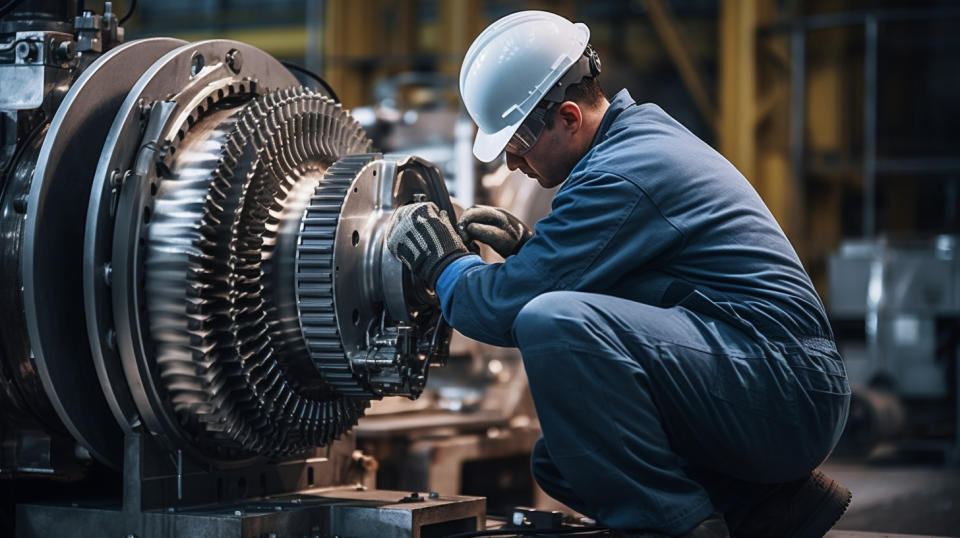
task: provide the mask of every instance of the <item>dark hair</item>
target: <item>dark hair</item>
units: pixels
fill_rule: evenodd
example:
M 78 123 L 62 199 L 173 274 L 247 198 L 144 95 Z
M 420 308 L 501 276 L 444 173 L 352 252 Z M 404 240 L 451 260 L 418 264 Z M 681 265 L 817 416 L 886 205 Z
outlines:
M 573 101 L 583 106 L 594 107 L 598 105 L 605 97 L 597 77 L 587 77 L 576 84 L 572 84 L 566 88 L 564 96 L 564 101 Z M 544 118 L 544 123 L 547 128 L 552 129 L 554 125 L 554 116 L 558 107 L 554 107 Z

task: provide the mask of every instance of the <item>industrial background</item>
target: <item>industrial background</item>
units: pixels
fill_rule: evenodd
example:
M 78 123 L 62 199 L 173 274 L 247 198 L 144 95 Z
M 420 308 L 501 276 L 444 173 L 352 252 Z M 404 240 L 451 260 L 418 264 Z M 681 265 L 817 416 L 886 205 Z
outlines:
M 227 39 L 247 43 L 283 62 L 303 82 L 319 74 L 366 133 L 376 150 L 415 155 L 435 164 L 452 196 L 461 207 L 483 202 L 502 206 L 531 223 L 549 212 L 550 194 L 499 162 L 480 164 L 470 153 L 475 128 L 460 103 L 457 86 L 460 63 L 470 43 L 491 21 L 519 9 L 544 9 L 587 24 L 604 66 L 600 82 L 608 96 L 626 87 L 638 102 L 654 102 L 723 154 L 752 182 L 790 239 L 827 305 L 855 392 L 846 434 L 828 464 L 830 474 L 851 488 L 855 497 L 838 530 L 960 537 L 960 127 L 960 5 L 953 1 L 814 0 L 569 0 L 546 1 L 478 0 L 138 0 L 117 0 L 111 7 L 125 29 L 125 41 L 161 36 L 188 41 Z M 478 344 L 454 332 L 445 368 L 434 368 L 421 398 L 376 400 L 351 432 L 357 450 L 335 456 L 369 489 L 485 497 L 489 516 L 505 516 L 515 506 L 565 510 L 536 488 L 528 470 L 528 455 L 539 430 L 517 351 Z M 12 406 L 0 410 L 0 536 L 13 535 L 16 521 L 44 521 L 16 513 L 15 505 L 118 497 L 126 494 L 123 476 L 67 437 L 20 423 Z M 0 165 L 9 184 L 18 156 L 15 114 L 5 109 Z M 217 478 L 217 501 L 257 497 L 254 477 Z M 16 377 L 10 333 L 2 333 L 7 355 L 0 355 L 0 376 Z M 10 259 L 15 235 L 5 234 L 2 255 Z M 105 6 L 88 0 L 79 7 L 102 14 Z M 261 492 L 271 491 L 260 474 Z M 314 487 L 313 468 L 306 483 Z

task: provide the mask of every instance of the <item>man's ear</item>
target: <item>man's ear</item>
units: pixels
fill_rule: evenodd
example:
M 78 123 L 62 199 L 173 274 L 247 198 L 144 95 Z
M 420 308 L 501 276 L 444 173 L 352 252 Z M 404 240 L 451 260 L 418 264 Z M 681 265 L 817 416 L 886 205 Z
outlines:
M 566 129 L 575 132 L 579 130 L 583 122 L 583 116 L 582 111 L 577 103 L 572 101 L 566 101 L 561 103 L 556 113 L 556 117 L 555 122 L 560 124 Z

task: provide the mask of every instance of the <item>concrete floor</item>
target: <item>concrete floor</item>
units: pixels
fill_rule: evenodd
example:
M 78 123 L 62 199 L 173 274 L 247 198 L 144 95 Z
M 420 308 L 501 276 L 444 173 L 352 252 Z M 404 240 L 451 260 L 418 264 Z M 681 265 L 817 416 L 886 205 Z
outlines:
M 960 468 L 918 464 L 893 462 L 872 464 L 854 463 L 828 463 L 822 468 L 826 473 L 848 487 L 853 493 L 852 503 L 829 537 L 834 538 L 854 537 L 859 535 L 838 533 L 839 530 L 955 537 L 960 536 Z M 884 534 L 871 534 L 868 536 L 884 536 Z

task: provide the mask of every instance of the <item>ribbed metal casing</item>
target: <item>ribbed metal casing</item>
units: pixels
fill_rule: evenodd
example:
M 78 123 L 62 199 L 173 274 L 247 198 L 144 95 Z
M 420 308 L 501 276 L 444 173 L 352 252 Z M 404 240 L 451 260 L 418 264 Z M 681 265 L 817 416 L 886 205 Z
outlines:
M 219 457 L 237 457 L 245 454 L 282 455 L 329 443 L 353 426 L 369 404 L 367 400 L 350 398 L 315 380 L 299 379 L 291 373 L 303 347 L 288 343 L 290 322 L 279 318 L 274 287 L 265 286 L 265 271 L 277 271 L 281 266 L 272 260 L 286 204 L 292 203 L 293 193 L 315 186 L 329 166 L 346 155 L 368 152 L 371 144 L 362 129 L 337 103 L 303 88 L 293 88 L 258 96 L 228 95 L 208 107 L 182 134 L 178 150 L 158 188 L 145 262 L 145 284 L 151 336 L 156 348 L 157 373 L 182 424 L 204 451 Z M 335 224 L 337 215 L 333 211 L 327 218 Z

